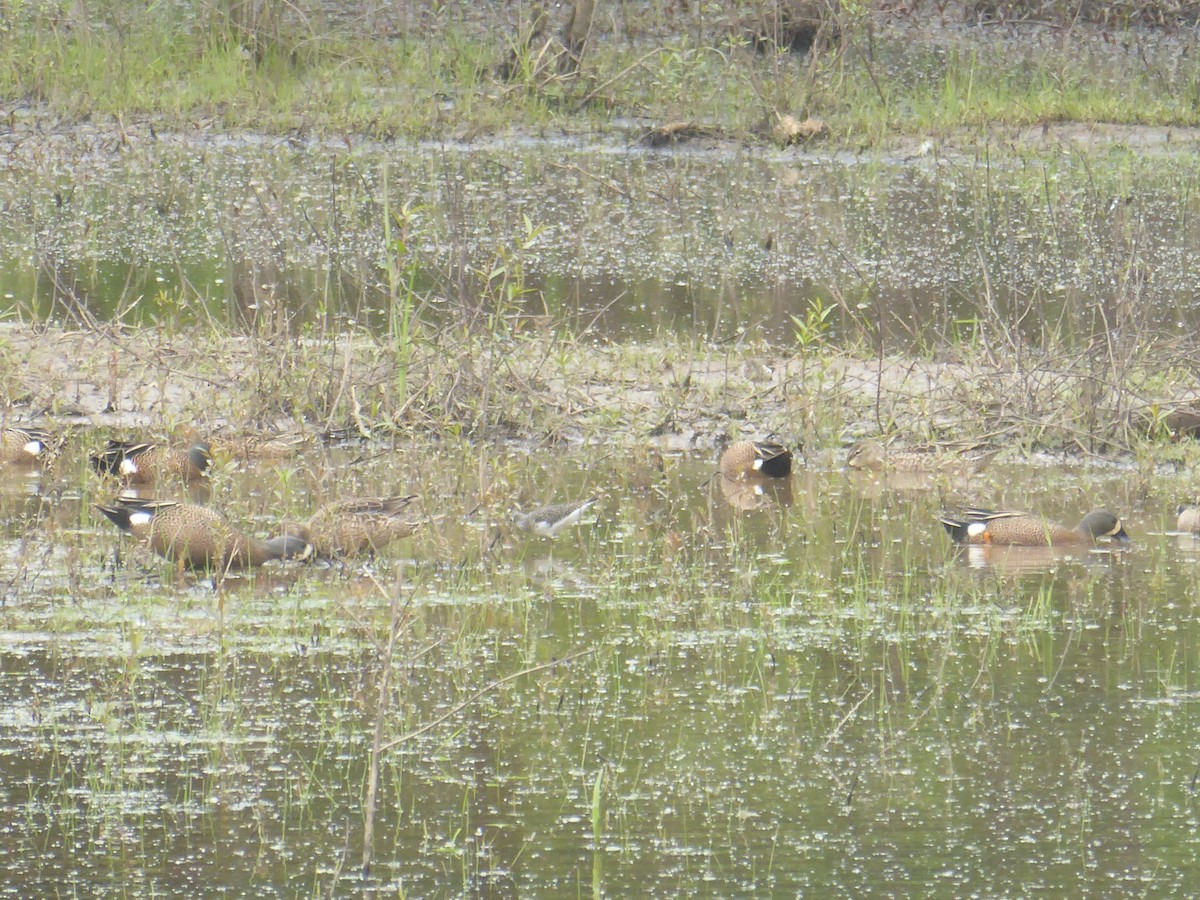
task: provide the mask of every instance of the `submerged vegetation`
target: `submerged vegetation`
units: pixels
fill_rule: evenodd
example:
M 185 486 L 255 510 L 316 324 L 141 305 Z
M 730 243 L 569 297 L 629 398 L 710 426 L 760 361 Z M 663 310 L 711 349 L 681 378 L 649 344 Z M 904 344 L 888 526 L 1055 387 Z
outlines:
M 433 151 L 397 161 L 378 149 L 344 154 L 323 145 L 287 153 L 243 147 L 219 155 L 204 146 L 148 140 L 141 134 L 114 160 L 85 140 L 41 151 L 22 141 L 11 157 L 29 176 L 0 187 L 9 216 L 0 229 L 11 306 L 2 331 L 6 407 L 165 435 L 186 422 L 204 428 L 253 425 L 349 432 L 389 441 L 411 434 L 545 445 L 580 442 L 709 450 L 744 427 L 830 452 L 867 433 L 906 433 L 913 442 L 972 439 L 993 442 L 1015 457 L 1037 450 L 1133 454 L 1167 439 L 1200 391 L 1189 275 L 1200 262 L 1193 237 L 1199 178 L 1186 159 L 1139 159 L 1127 149 L 1029 165 L 961 155 L 933 161 L 798 164 L 796 159 L 633 155 L 613 159 L 585 151 Z M 74 171 L 75 193 L 55 202 L 64 169 Z M 1159 455 L 1186 456 L 1187 446 L 1160 444 Z
M 1190 706 L 1198 645 L 1193 534 L 1170 534 L 1177 504 L 1200 497 L 1199 167 L 1175 127 L 1199 124 L 1193 5 L 1170 1 L 573 3 L 9 3 L 0 8 L 0 423 L 46 427 L 56 451 L 43 466 L 0 465 L 0 881 L 29 894 L 402 896 L 1185 894 L 1196 883 L 1196 756 Z M 115 500 L 122 466 L 92 472 L 109 437 L 205 447 L 203 473 L 145 487 L 230 535 L 281 536 L 276 556 L 335 559 L 191 576 L 120 536 L 103 516 L 147 506 Z M 966 505 L 1076 523 L 1088 508 L 1110 508 L 1133 539 L 1131 548 L 952 546 L 937 520 Z M 422 512 L 412 523 L 305 554 L 350 497 Z M 716 477 L 728 440 L 779 443 L 791 476 Z M 903 447 L 942 446 L 951 465 L 902 472 Z M 846 448 L 879 438 L 877 465 L 845 473 Z
M 1199 262 L 1193 238 L 1198 189 L 1194 153 L 1167 130 L 1114 131 L 1121 121 L 1173 126 L 1194 121 L 1200 55 L 1179 53 L 1194 23 L 1166 3 L 1131 4 L 1076 21 L 1052 3 L 879 6 L 854 2 L 567 6 L 591 11 L 584 43 L 543 5 L 182 3 L 144 6 L 115 2 L 96 7 L 33 2 L 4 8 L 0 92 L 11 103 L 7 159 L 15 177 L 0 187 L 7 217 L 0 231 L 10 329 L 4 402 L 55 413 L 145 410 L 113 421 L 170 431 L 180 422 L 272 422 L 384 436 L 420 431 L 482 439 L 643 441 L 650 433 L 706 448 L 740 423 L 823 446 L 866 432 L 909 431 L 915 440 L 985 438 L 1012 448 L 1130 452 L 1173 431 L 1176 412 L 1198 395 L 1189 273 Z M 704 147 L 564 143 L 548 134 L 595 135 L 597 129 L 644 136 L 657 127 Z M 744 147 L 774 134 L 785 117 L 820 117 L 823 136 L 804 148 Z M 28 340 L 47 324 L 82 328 L 73 370 L 54 369 L 53 338 Z M 523 144 L 414 144 L 378 137 L 480 138 L 525 133 Z M 168 365 L 138 350 L 149 338 Z M 1041 123 L 1037 140 L 1011 127 Z

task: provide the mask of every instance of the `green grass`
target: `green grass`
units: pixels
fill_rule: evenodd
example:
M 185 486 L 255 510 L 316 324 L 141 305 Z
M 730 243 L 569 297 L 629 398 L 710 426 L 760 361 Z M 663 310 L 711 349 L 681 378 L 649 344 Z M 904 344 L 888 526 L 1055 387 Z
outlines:
M 322 22 L 318 16 L 235 25 L 207 5 L 173 12 L 165 6 L 143 12 L 119 2 L 108 6 L 101 21 L 76 22 L 68 16 L 12 15 L 0 34 L 0 96 L 6 103 L 31 102 L 70 120 L 147 117 L 171 128 L 206 120 L 221 128 L 409 137 L 470 137 L 515 129 L 589 133 L 611 118 L 635 116 L 651 122 L 691 120 L 734 136 L 746 135 L 774 112 L 809 113 L 826 119 L 835 140 L 855 145 L 885 143 L 897 134 L 949 135 L 996 126 L 1068 121 L 1180 126 L 1200 123 L 1200 59 L 1167 60 L 1098 50 L 1099 40 L 1082 30 L 1056 47 L 1031 46 L 1018 52 L 980 32 L 976 47 L 941 46 L 935 29 L 912 37 L 878 22 L 869 34 L 863 19 L 840 46 L 816 58 L 756 54 L 728 23 L 714 22 L 699 37 L 688 27 L 660 28 L 652 39 L 633 45 L 608 33 L 591 42 L 580 79 L 562 80 L 530 49 L 512 80 L 501 81 L 495 72 L 512 48 L 510 31 L 496 16 L 488 29 L 441 14 L 425 30 L 378 34 L 366 27 Z

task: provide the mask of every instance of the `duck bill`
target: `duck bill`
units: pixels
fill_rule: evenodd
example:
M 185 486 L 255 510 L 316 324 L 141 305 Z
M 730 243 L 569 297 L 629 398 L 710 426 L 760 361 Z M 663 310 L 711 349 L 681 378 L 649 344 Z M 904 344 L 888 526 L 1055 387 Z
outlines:
M 1114 540 L 1122 544 L 1127 544 L 1131 543 L 1131 539 L 1122 526 L 1122 527 L 1109 536 Z

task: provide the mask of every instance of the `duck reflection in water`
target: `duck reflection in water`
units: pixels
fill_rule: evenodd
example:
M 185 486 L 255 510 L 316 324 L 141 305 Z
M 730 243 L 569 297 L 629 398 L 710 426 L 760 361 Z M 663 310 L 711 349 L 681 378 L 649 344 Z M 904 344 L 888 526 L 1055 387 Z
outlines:
M 774 479 L 734 480 L 718 475 L 722 495 L 728 504 L 735 509 L 742 511 L 752 511 L 774 506 L 789 507 L 793 504 L 792 479 Z
M 979 545 L 958 545 L 954 558 L 966 567 L 974 569 L 988 569 L 1001 574 L 1032 574 L 1049 572 L 1065 564 L 1095 565 L 1109 562 L 1123 554 L 1123 547 L 1094 547 L 1079 545 L 1068 547 L 1005 545 Z

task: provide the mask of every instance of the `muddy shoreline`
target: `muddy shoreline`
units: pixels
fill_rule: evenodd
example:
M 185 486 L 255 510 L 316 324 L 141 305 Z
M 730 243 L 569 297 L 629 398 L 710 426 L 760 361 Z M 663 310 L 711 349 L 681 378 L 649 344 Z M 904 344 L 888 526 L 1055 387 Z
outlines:
M 285 135 L 228 128 L 211 117 L 195 117 L 183 125 L 155 115 L 134 115 L 111 119 L 100 117 L 78 120 L 62 117 L 45 107 L 18 104 L 7 109 L 7 125 L 0 134 L 0 152 L 10 159 L 38 158 L 54 148 L 65 155 L 114 156 L 157 144 L 199 152 L 280 146 L 345 154 L 396 152 L 410 147 L 424 153 L 452 146 L 461 152 L 539 148 L 565 148 L 606 154 L 640 148 L 656 154 L 680 153 L 729 159 L 750 150 L 770 160 L 805 160 L 819 162 L 858 157 L 883 161 L 917 163 L 922 159 L 972 157 L 984 149 L 1003 154 L 1124 151 L 1170 156 L 1200 153 L 1200 126 L 1106 122 L 1045 121 L 1030 125 L 993 122 L 985 128 L 963 127 L 926 135 L 893 131 L 882 144 L 868 149 L 839 139 L 836 133 L 825 130 L 810 140 L 781 146 L 768 134 L 725 129 L 702 120 L 683 119 L 670 122 L 648 116 L 628 116 L 611 120 L 598 130 L 595 122 L 579 120 L 575 129 L 562 122 L 551 131 L 514 124 L 492 134 L 450 128 L 443 134 L 416 139 L 399 137 L 386 139 L 352 131 L 330 134 L 320 127 L 294 128 Z M 674 124 L 682 136 L 665 144 L 654 139 L 655 129 Z
M 33 328 L 7 323 L 0 330 L 6 390 L 6 422 L 80 431 L 86 443 L 99 443 L 110 435 L 171 435 L 187 425 L 210 431 L 338 431 L 387 442 L 466 436 L 473 440 L 539 446 L 574 444 L 689 452 L 711 450 L 732 436 L 770 436 L 834 460 L 858 436 L 896 429 L 911 442 L 969 439 L 1007 446 L 1013 459 L 1029 448 L 1064 450 L 1075 455 L 1124 455 L 1145 439 L 1166 410 L 1193 405 L 1196 395 L 1180 385 L 1171 397 L 1099 391 L 1088 375 L 1047 361 L 1030 368 L 893 356 L 883 359 L 855 356 L 830 348 L 790 356 L 761 347 L 719 348 L 694 344 L 607 344 L 548 336 L 501 348 L 489 342 L 440 350 L 435 338 L 414 353 L 406 374 L 407 393 L 397 393 L 395 358 L 387 344 L 364 336 L 290 342 L 284 350 L 244 337 L 103 329 L 92 332 Z M 1124 424 L 1103 420 L 1106 412 L 1126 417 Z M 1086 396 L 1097 408 L 1079 405 Z

